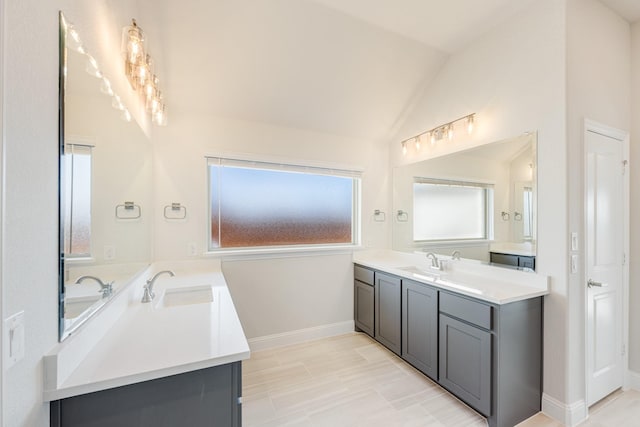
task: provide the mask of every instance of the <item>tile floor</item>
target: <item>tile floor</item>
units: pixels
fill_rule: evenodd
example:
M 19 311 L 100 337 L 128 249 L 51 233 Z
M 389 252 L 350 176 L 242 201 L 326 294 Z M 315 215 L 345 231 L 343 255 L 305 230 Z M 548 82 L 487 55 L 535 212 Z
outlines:
M 353 333 L 281 348 L 253 352 L 250 360 L 243 362 L 243 426 L 308 426 L 312 427 L 375 426 L 483 427 L 487 425 L 483 418 L 394 354 L 364 334 Z M 603 427 L 640 426 L 640 393 L 635 391 L 615 394 L 592 408 L 591 417 L 581 427 Z M 522 423 L 517 427 L 562 427 L 557 422 L 540 414 Z

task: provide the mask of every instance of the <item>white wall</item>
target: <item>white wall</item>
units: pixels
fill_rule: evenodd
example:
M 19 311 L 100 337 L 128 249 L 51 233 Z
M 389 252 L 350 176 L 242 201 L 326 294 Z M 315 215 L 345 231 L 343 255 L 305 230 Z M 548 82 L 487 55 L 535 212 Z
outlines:
M 632 190 L 630 196 L 631 211 L 630 216 L 630 267 L 630 298 L 629 302 L 630 310 L 629 363 L 629 369 L 640 375 L 640 310 L 636 309 L 640 306 L 640 264 L 638 260 L 640 256 L 640 224 L 637 219 L 640 218 L 640 194 L 637 190 L 640 186 L 640 135 L 640 21 L 632 26 L 631 56 L 631 108 L 630 177 L 630 186 Z M 640 376 L 638 376 L 636 387 L 640 387 Z
M 419 160 L 440 153 L 513 137 L 534 130 L 538 131 L 538 241 L 537 272 L 551 277 L 551 294 L 545 298 L 544 371 L 544 394 L 562 404 L 567 402 L 567 385 L 565 372 L 570 362 L 567 344 L 567 321 L 566 317 L 567 295 L 567 181 L 565 119 L 565 3 L 554 0 L 535 1 L 519 16 L 482 37 L 459 53 L 451 57 L 424 96 L 396 140 L 391 143 L 390 150 L 393 165 Z M 410 152 L 403 159 L 398 142 L 407 137 L 472 112 L 477 112 L 477 130 L 472 138 L 455 139 L 453 143 L 437 144 L 434 150 L 425 149 L 420 153 Z
M 630 90 L 631 72 L 630 55 L 631 49 L 629 24 L 596 0 L 568 0 L 567 16 L 567 120 L 569 191 L 569 231 L 578 233 L 580 242 L 580 264 L 579 273 L 569 275 L 568 302 L 569 327 L 566 332 L 568 340 L 568 358 L 566 380 L 568 385 L 566 402 L 584 404 L 585 394 L 585 345 L 584 341 L 585 307 L 584 246 L 584 152 L 583 145 L 584 119 L 588 118 L 624 130 L 630 130 Z
M 187 257 L 189 243 L 195 243 L 200 254 L 207 250 L 207 173 L 205 156 L 226 155 L 240 155 L 255 159 L 361 169 L 363 173 L 362 182 L 362 245 L 368 247 L 387 247 L 389 243 L 389 221 L 382 223 L 373 221 L 373 211 L 377 208 L 388 213 L 389 195 L 387 147 L 382 144 L 374 144 L 364 140 L 230 119 L 192 114 L 176 114 L 171 116 L 169 126 L 158 130 L 154 141 L 155 207 L 155 255 L 158 260 L 183 259 Z M 223 263 L 223 268 L 241 320 L 249 338 L 285 333 L 296 330 L 352 320 L 352 272 L 350 252 L 340 254 L 311 256 L 285 256 L 278 259 L 249 257 Z M 183 221 L 166 221 L 162 215 L 163 207 L 177 201 L 187 207 L 188 217 Z M 301 304 L 310 303 L 312 298 L 313 309 L 301 313 Z M 261 304 L 267 294 L 272 304 Z
M 5 26 L 4 77 L 4 182 L 3 247 L 11 249 L 2 253 L 2 281 L 3 317 L 7 317 L 21 311 L 25 312 L 25 358 L 12 367 L 3 371 L 4 386 L 2 424 L 8 426 L 49 426 L 48 406 L 42 403 L 43 370 L 41 357 L 57 343 L 57 320 L 58 200 L 58 11 L 62 8 L 86 36 L 85 42 L 108 73 L 121 75 L 119 46 L 121 29 L 135 13 L 134 2 L 120 1 L 79 2 L 72 0 L 52 1 L 25 0 L 6 2 L 2 17 Z M 140 110 L 130 104 L 134 115 Z M 115 80 L 117 91 L 124 93 Z

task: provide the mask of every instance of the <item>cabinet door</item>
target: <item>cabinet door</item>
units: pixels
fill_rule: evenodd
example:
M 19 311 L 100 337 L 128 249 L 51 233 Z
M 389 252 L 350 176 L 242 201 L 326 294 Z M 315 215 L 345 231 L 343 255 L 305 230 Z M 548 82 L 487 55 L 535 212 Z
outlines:
M 535 269 L 535 259 L 534 257 L 524 256 L 520 256 L 519 259 L 519 267 L 529 268 L 531 269 Z
M 375 339 L 397 354 L 401 355 L 401 280 L 397 277 L 375 272 Z
M 374 337 L 374 287 L 356 280 L 354 283 L 354 318 L 356 327 L 371 336 Z
M 438 367 L 438 305 L 437 301 L 438 293 L 434 288 L 408 280 L 402 280 L 402 357 L 418 369 L 433 379 L 437 381 Z
M 486 416 L 490 416 L 491 408 L 491 333 L 449 317 L 440 313 L 439 380 L 440 384 L 449 390 L 462 400 Z

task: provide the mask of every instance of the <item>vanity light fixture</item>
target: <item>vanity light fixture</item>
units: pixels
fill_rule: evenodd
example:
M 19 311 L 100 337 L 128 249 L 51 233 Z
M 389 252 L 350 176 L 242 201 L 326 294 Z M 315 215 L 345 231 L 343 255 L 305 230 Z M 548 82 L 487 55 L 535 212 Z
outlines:
M 67 33 L 70 37 L 68 40 L 68 48 L 74 50 L 82 55 L 86 56 L 87 62 L 85 70 L 86 70 L 88 74 L 101 80 L 100 85 L 100 91 L 105 94 L 112 97 L 112 106 L 121 112 L 121 118 L 129 123 L 132 118 L 130 113 L 121 101 L 119 96 L 112 89 L 111 83 L 101 70 L 97 61 L 91 54 L 90 55 L 82 42 L 79 34 L 72 24 L 63 17 L 64 23 Z
M 124 58 L 125 74 L 133 90 L 138 92 L 145 106 L 146 111 L 150 114 L 153 123 L 160 125 L 166 125 L 166 106 L 164 102 L 162 93 L 159 88 L 159 80 L 154 71 L 153 62 L 151 57 L 146 51 L 144 34 L 141 28 L 137 24 L 136 20 L 132 18 L 132 25 L 123 28 L 121 49 Z
M 455 127 L 457 123 L 464 122 L 468 134 L 472 134 L 475 126 L 475 112 L 450 122 L 438 126 L 402 141 L 401 142 L 403 154 L 406 154 L 407 150 L 407 145 L 411 140 L 414 143 L 416 150 L 420 150 L 422 137 L 428 138 L 432 145 L 446 137 L 450 141 L 452 141 L 455 135 Z

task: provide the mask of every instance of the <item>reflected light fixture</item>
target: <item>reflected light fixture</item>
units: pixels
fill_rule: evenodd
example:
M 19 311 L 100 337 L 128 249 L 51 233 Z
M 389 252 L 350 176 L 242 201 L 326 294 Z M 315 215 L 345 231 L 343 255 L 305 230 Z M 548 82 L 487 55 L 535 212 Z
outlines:
M 121 49 L 124 58 L 125 74 L 133 90 L 137 91 L 145 106 L 145 110 L 151 115 L 152 122 L 158 125 L 166 125 L 167 118 L 165 105 L 162 93 L 159 88 L 159 80 L 154 71 L 154 66 L 151 56 L 146 52 L 145 43 L 145 37 L 143 31 L 137 24 L 136 20 L 132 19 L 131 25 L 123 28 Z
M 455 120 L 438 126 L 401 141 L 402 151 L 406 156 L 407 150 L 407 144 L 412 140 L 417 150 L 420 150 L 422 139 L 423 136 L 427 138 L 432 145 L 446 137 L 450 141 L 454 140 L 455 132 L 455 127 L 457 123 L 464 122 L 466 127 L 467 132 L 469 135 L 473 133 L 475 125 L 475 112 Z
M 78 32 L 72 24 L 63 16 L 63 22 L 69 36 L 67 40 L 66 48 L 71 49 L 86 57 L 86 65 L 85 69 L 88 74 L 99 79 L 100 79 L 100 91 L 106 95 L 112 97 L 112 106 L 121 112 L 121 118 L 127 122 L 131 122 L 131 114 L 121 101 L 119 96 L 113 91 L 110 80 L 104 74 L 101 70 L 97 60 L 89 53 L 84 45 Z

